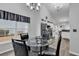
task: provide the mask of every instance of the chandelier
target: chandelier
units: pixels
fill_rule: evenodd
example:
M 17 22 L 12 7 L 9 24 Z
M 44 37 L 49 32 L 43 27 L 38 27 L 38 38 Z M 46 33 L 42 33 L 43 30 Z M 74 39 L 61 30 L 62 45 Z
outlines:
M 31 9 L 32 10 L 34 10 L 39 11 L 40 9 L 40 3 L 26 3 L 27 7 Z

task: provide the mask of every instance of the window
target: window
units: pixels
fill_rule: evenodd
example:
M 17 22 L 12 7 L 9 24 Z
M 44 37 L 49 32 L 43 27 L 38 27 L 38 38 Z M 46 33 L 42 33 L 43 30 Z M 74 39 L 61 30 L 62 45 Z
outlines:
M 12 37 L 16 35 L 17 33 L 17 35 L 21 33 L 27 33 L 28 32 L 28 28 L 30 21 L 30 17 L 22 16 L 17 14 L 11 13 L 6 11 L 0 10 L 0 41 L 4 41 L 7 40 L 12 39 Z

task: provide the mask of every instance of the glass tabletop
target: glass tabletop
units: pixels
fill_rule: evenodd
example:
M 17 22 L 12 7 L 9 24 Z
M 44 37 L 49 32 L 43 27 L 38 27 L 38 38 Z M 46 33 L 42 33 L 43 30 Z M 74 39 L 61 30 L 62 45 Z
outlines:
M 30 46 L 34 46 L 32 47 L 37 46 L 44 46 L 53 44 L 55 40 L 54 39 L 46 40 L 40 37 L 38 38 L 33 38 L 27 41 L 26 42 L 27 45 Z

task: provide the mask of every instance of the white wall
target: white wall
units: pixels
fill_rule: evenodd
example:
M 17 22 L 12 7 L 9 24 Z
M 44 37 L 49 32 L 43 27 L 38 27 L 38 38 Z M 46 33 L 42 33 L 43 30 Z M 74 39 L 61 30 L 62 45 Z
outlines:
M 71 37 L 70 42 L 71 47 L 70 45 L 71 48 L 71 52 L 72 51 L 79 54 L 79 45 L 78 47 L 79 43 L 79 2 L 78 4 L 76 3 L 72 4 L 74 3 L 70 4 L 70 14 L 69 18 L 71 26 L 70 37 Z M 73 29 L 77 29 L 77 32 L 73 32 Z

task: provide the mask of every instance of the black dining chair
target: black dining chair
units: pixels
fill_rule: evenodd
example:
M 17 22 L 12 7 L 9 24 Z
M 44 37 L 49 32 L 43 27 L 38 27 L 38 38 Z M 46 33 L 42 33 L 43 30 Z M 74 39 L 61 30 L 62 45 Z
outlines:
M 21 40 L 24 41 L 28 41 L 29 37 L 28 32 L 27 34 L 23 33 L 24 34 L 20 34 Z M 29 45 L 28 48 L 29 52 L 31 49 Z
M 29 35 L 24 33 L 25 34 L 20 34 L 21 40 L 27 41 L 29 39 Z
M 38 54 L 39 56 L 59 56 L 60 53 L 61 39 L 62 39 L 62 36 L 61 36 L 61 31 L 59 32 L 59 39 L 58 38 L 57 49 L 56 50 L 52 48 L 49 48 L 49 50 L 46 51 L 44 51 L 44 53 L 43 54 Z M 52 52 L 53 53 L 54 51 L 57 51 L 54 54 L 50 54 L 49 52 Z M 50 51 L 51 49 L 52 51 Z M 53 52 L 52 51 L 53 51 Z
M 26 44 L 25 41 L 20 40 L 12 39 L 13 49 L 14 47 L 15 56 L 28 56 L 28 49 Z

